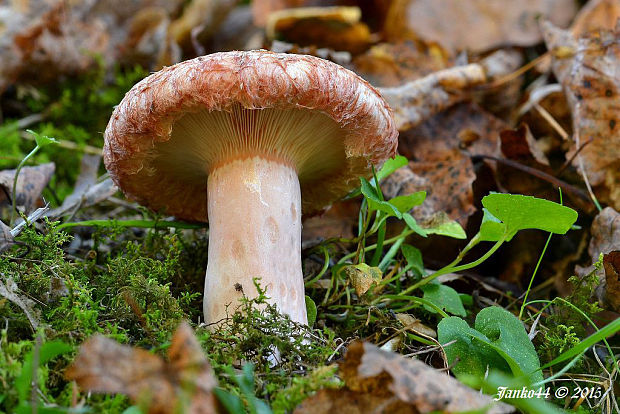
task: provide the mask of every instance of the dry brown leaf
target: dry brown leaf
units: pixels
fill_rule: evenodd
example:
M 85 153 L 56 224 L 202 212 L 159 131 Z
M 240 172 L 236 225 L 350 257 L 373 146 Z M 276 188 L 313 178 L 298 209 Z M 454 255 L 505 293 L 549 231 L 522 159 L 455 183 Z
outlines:
M 47 185 L 55 170 L 55 163 L 47 163 L 31 167 L 23 167 L 20 171 L 17 182 L 16 191 L 16 205 L 19 210 L 26 213 L 32 211 L 37 204 L 41 196 L 42 191 Z M 0 205 L 5 204 L 11 205 L 10 197 L 12 193 L 13 183 L 16 170 L 4 170 L 0 172 Z
M 82 345 L 78 356 L 66 372 L 67 379 L 76 381 L 80 387 L 88 391 L 104 393 L 120 393 L 128 395 L 132 400 L 149 404 L 149 414 L 166 414 L 180 411 L 190 414 L 200 414 L 217 413 L 216 401 L 212 391 L 217 384 L 210 366 L 203 353 L 192 329 L 187 322 L 183 322 L 176 330 L 168 350 L 168 362 L 146 350 L 129 347 L 98 334 L 92 337 Z
M 571 108 L 573 123 L 573 145 L 566 158 L 571 158 L 579 149 L 579 153 L 573 160 L 573 165 L 585 174 L 600 200 L 620 209 L 620 120 L 617 116 L 620 112 L 620 25 L 613 31 L 603 31 L 589 34 L 578 39 L 574 38 L 570 32 L 558 29 L 547 23 L 544 27 L 546 44 L 553 55 L 553 69 L 556 76 L 561 82 Z
M 181 17 L 173 22 L 170 27 L 170 36 L 188 55 L 195 54 L 202 55 L 207 52 L 203 45 L 214 36 L 218 29 L 232 9 L 236 6 L 239 0 L 192 0 L 185 8 Z
M 321 48 L 327 48 L 338 51 L 348 51 L 355 54 L 360 53 L 367 49 L 371 43 L 370 30 L 365 23 L 360 22 L 361 10 L 357 7 L 303 7 L 281 10 L 270 14 L 268 20 L 266 28 L 266 35 L 269 40 L 280 39 L 303 46 L 315 46 Z
M 620 16 L 620 0 L 590 0 L 579 12 L 575 18 L 571 26 L 572 33 L 576 35 L 582 35 L 592 31 L 603 30 L 613 30 Z
M 349 346 L 344 362 L 340 366 L 340 374 L 346 385 L 344 390 L 324 390 L 306 400 L 295 410 L 295 414 L 354 413 L 429 413 L 434 411 L 449 412 L 458 412 L 489 407 L 487 414 L 515 412 L 513 408 L 502 403 L 495 403 L 492 398 L 467 387 L 447 374 L 438 371 L 420 361 L 403 357 L 398 354 L 384 351 L 371 344 L 357 341 Z
M 58 76 L 78 74 L 96 66 L 100 56 L 106 67 L 128 59 L 135 51 L 129 47 L 138 45 L 143 54 L 146 50 L 153 50 L 150 63 L 158 59 L 162 48 L 166 48 L 165 36 L 160 36 L 161 31 L 158 22 L 162 20 L 159 12 L 152 14 L 152 10 L 161 10 L 168 16 L 182 4 L 182 0 L 138 0 L 134 1 L 112 0 L 96 2 L 84 0 L 67 1 L 61 0 L 31 0 L 27 2 L 5 2 L 0 7 L 0 93 L 13 82 L 25 81 L 42 83 L 55 80 Z M 126 45 L 133 21 L 134 27 L 132 45 Z M 153 44 L 162 39 L 162 45 Z
M 398 313 L 394 315 L 403 325 L 406 330 L 410 330 L 419 334 L 421 334 L 432 338 L 436 338 L 437 334 L 435 330 L 425 325 L 418 319 L 409 314 L 402 313 Z
M 305 0 L 254 0 L 252 3 L 252 11 L 254 19 L 254 23 L 258 26 L 265 26 L 271 13 L 284 9 L 304 6 L 307 1 Z
M 542 38 L 539 26 L 540 17 L 550 19 L 556 26 L 567 27 L 577 11 L 575 0 L 471 0 L 466 2 L 459 0 L 394 0 L 389 12 L 384 31 L 390 41 L 406 38 L 420 39 L 429 42 L 437 42 L 450 51 L 467 50 L 474 52 L 483 52 L 501 46 L 531 46 L 540 42 Z
M 416 219 L 423 223 L 431 220 L 436 212 L 445 211 L 449 217 L 465 225 L 469 216 L 474 213 L 472 184 L 476 177 L 469 154 L 498 156 L 498 136 L 500 131 L 506 128 L 505 123 L 482 110 L 474 104 L 458 104 L 408 131 L 401 133 L 399 141 L 399 152 L 411 160 L 408 166 L 404 167 L 385 179 L 381 186 L 387 198 L 408 194 L 418 191 L 427 191 L 427 198 L 421 206 L 414 208 L 412 213 Z
M 426 45 L 419 42 L 406 41 L 394 44 L 388 43 L 383 43 L 373 46 L 366 53 L 356 56 L 352 63 L 354 71 L 375 86 L 386 87 L 394 87 L 409 81 L 415 80 L 451 66 L 446 52 L 439 46 L 435 44 Z
M 605 255 L 603 260 L 606 280 L 605 298 L 605 302 L 609 305 L 611 309 L 617 312 L 620 312 L 620 251 L 616 250 Z
M 540 148 L 530 131 L 528 125 L 522 125 L 515 129 L 504 130 L 500 134 L 500 145 L 502 153 L 506 158 L 523 162 L 530 162 L 534 161 L 541 165 L 549 166 L 549 162 L 547 158 Z
M 595 218 L 591 227 L 591 238 L 588 250 L 590 256 L 594 262 L 598 260 L 600 254 L 606 254 L 614 250 L 620 250 L 620 214 L 611 207 L 607 207 L 600 212 Z
M 617 273 L 614 273 L 617 262 L 614 257 L 613 263 L 605 264 L 605 260 L 609 261 L 611 259 L 605 259 L 605 255 L 615 251 L 620 251 L 620 214 L 611 207 L 607 207 L 597 215 L 592 223 L 591 230 L 591 238 L 588 248 L 588 252 L 591 258 L 591 263 L 596 263 L 599 259 L 600 254 L 604 255 L 604 268 L 597 271 L 599 283 L 594 292 L 602 305 L 607 308 L 620 313 L 620 303 L 618 303 L 618 284 Z M 596 269 L 591 265 L 586 267 L 576 266 L 575 273 L 580 276 L 588 274 Z M 612 293 L 608 293 L 610 288 Z
M 549 166 L 549 161 L 542 151 L 526 125 L 523 125 L 516 129 L 508 129 L 500 132 L 500 143 L 501 153 L 507 161 L 512 161 L 524 168 L 532 168 L 531 173 L 523 172 L 511 165 L 504 163 L 497 163 L 494 173 L 498 186 L 504 191 L 513 193 L 533 195 L 539 197 L 550 199 L 556 196 L 556 188 L 540 177 L 535 176 L 537 171 L 553 176 L 553 172 Z
M 432 116 L 469 97 L 472 88 L 510 73 L 519 67 L 520 61 L 513 53 L 499 51 L 479 62 L 463 66 L 458 66 L 438 71 L 417 80 L 395 87 L 378 88 L 393 109 L 396 124 L 399 130 L 403 131 L 415 127 Z

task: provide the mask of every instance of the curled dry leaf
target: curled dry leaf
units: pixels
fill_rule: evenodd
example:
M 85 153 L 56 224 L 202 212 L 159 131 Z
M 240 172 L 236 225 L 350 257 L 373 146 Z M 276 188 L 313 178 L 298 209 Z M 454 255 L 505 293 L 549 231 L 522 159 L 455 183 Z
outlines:
M 620 0 L 590 0 L 579 12 L 575 18 L 571 27 L 572 34 L 581 35 L 591 32 L 601 30 L 613 30 L 620 16 Z
M 500 146 L 502 155 L 508 160 L 515 162 L 524 167 L 534 169 L 529 174 L 518 170 L 514 167 L 501 163 L 496 164 L 495 177 L 499 187 L 506 192 L 535 195 L 544 198 L 553 198 L 557 190 L 547 182 L 533 175 L 538 171 L 552 175 L 553 171 L 549 168 L 549 161 L 532 135 L 527 125 L 522 125 L 516 129 L 508 129 L 500 132 Z
M 128 395 L 133 401 L 148 402 L 149 414 L 181 412 L 192 414 L 201 414 L 216 413 L 216 403 L 212 390 L 217 384 L 210 366 L 203 353 L 193 331 L 187 322 L 183 322 L 177 329 L 172 339 L 168 353 L 169 361 L 165 361 L 160 357 L 147 351 L 120 344 L 99 334 L 92 337 L 81 346 L 79 354 L 66 373 L 67 379 L 74 380 L 85 390 L 102 393 L 120 393 Z
M 586 175 L 590 184 L 594 187 L 598 198 L 620 210 L 620 119 L 618 115 L 620 111 L 620 22 L 614 31 L 602 31 L 588 34 L 578 39 L 574 38 L 570 32 L 555 28 L 547 22 L 544 26 L 546 43 L 553 56 L 553 71 L 562 84 L 572 112 L 573 128 L 573 145 L 566 158 L 573 158 L 573 164 Z
M 50 180 L 55 170 L 55 163 L 47 163 L 31 167 L 23 167 L 20 171 L 17 181 L 16 192 L 16 205 L 19 210 L 28 213 L 36 206 L 42 192 Z M 4 170 L 0 172 L 0 205 L 5 204 L 11 205 L 10 197 L 12 193 L 14 177 L 16 170 Z
M 213 37 L 222 23 L 224 22 L 226 17 L 238 2 L 238 0 L 194 0 L 185 7 L 181 16 L 170 25 L 170 38 L 177 44 L 188 54 L 205 54 L 206 52 L 202 46 L 202 50 L 196 50 L 196 44 L 201 45 L 209 39 Z
M 420 39 L 430 42 L 436 42 L 451 51 L 464 50 L 475 52 L 483 52 L 501 46 L 532 46 L 540 42 L 542 38 L 539 27 L 539 21 L 541 17 L 549 19 L 558 26 L 567 27 L 577 10 L 575 0 L 472 0 L 465 2 L 458 0 L 397 0 L 392 3 L 385 26 L 384 32 L 389 40 L 408 38 Z
M 402 313 L 398 313 L 394 315 L 403 325 L 405 329 L 429 337 L 433 338 L 437 338 L 437 332 L 433 329 L 425 325 L 418 319 L 409 314 Z
M 367 49 L 371 43 L 370 30 L 365 23 L 360 22 L 361 10 L 357 7 L 304 7 L 300 8 L 287 9 L 274 12 L 269 16 L 266 28 L 266 34 L 269 41 L 278 38 L 303 46 L 313 46 L 332 49 L 338 51 L 348 51 L 354 54 L 360 53 Z
M 147 58 L 148 67 L 161 57 L 167 47 L 166 34 L 169 16 L 178 9 L 183 2 L 179 0 L 138 0 L 134 1 L 112 0 L 101 2 L 78 0 L 69 2 L 62 0 L 32 0 L 25 2 L 4 2 L 0 7 L 0 93 L 11 83 L 22 81 L 50 82 L 61 75 L 73 75 L 81 73 L 96 66 L 100 56 L 106 68 L 120 61 L 132 64 L 131 57 L 140 56 L 139 63 L 144 63 L 144 54 L 154 53 Z
M 386 87 L 394 87 L 407 82 L 415 80 L 450 66 L 450 62 L 445 51 L 438 44 L 424 44 L 420 42 L 405 41 L 393 44 L 389 43 L 382 43 L 374 46 L 364 53 L 355 57 L 352 63 L 354 71 L 375 86 Z
M 603 260 L 605 275 L 606 286 L 604 299 L 604 303 L 608 304 L 611 309 L 617 312 L 620 312 L 620 250 L 615 250 L 605 255 Z
M 604 269 L 600 269 L 597 273 L 599 284 L 594 291 L 596 295 L 605 308 L 620 312 L 620 304 L 618 300 L 620 297 L 620 282 L 618 279 L 618 258 L 617 254 L 608 257 L 609 253 L 620 251 L 620 213 L 609 206 L 600 212 L 595 218 L 591 227 L 591 238 L 588 248 L 588 252 L 591 258 L 591 263 L 598 262 L 600 254 L 604 255 Z M 578 275 L 585 275 L 595 270 L 594 265 L 586 267 L 576 266 L 575 273 Z
M 340 374 L 346 385 L 345 389 L 335 390 L 322 390 L 305 401 L 295 410 L 295 414 L 358 413 L 404 413 L 457 412 L 480 409 L 488 407 L 487 413 L 512 413 L 515 409 L 502 403 L 493 402 L 492 398 L 467 387 L 447 374 L 439 372 L 420 361 L 403 357 L 398 354 L 384 351 L 369 343 L 355 342 L 349 346 L 344 361 L 340 366 Z
M 520 60 L 516 58 L 514 54 L 501 51 L 493 54 L 479 62 L 463 66 L 458 66 L 438 71 L 417 80 L 395 87 L 378 88 L 393 109 L 397 128 L 402 131 L 412 128 L 449 107 L 468 98 L 473 87 L 488 82 L 512 72 L 519 66 Z

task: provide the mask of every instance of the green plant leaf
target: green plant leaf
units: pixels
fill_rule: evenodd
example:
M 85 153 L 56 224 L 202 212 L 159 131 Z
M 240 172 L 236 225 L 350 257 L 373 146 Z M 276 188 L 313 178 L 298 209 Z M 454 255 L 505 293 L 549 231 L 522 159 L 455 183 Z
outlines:
M 474 342 L 474 337 L 481 334 L 469 326 L 465 320 L 455 316 L 442 319 L 437 326 L 438 341 L 444 348 L 450 366 L 452 366 L 452 371 L 457 378 L 469 376 L 473 376 L 477 378 L 483 378 L 487 370 L 487 366 L 496 368 L 506 372 L 510 370 L 508 364 L 499 356 L 495 350 L 480 342 Z
M 401 251 L 407 263 L 407 266 L 419 277 L 423 277 L 425 274 L 422 255 L 421 251 L 413 246 L 404 243 L 401 247 Z
M 550 201 L 529 196 L 508 194 L 493 193 L 486 196 L 482 199 L 482 205 L 496 218 L 502 221 L 506 226 L 506 230 L 508 235 L 507 240 L 510 240 L 519 230 L 530 229 L 538 229 L 557 234 L 565 234 L 577 220 L 578 215 L 576 211 L 572 209 Z
M 434 304 L 438 307 L 445 310 L 448 313 L 459 316 L 466 316 L 466 312 L 461 301 L 459 294 L 451 287 L 436 283 L 429 283 L 420 287 L 424 293 L 423 298 Z M 430 312 L 436 313 L 435 309 L 425 306 L 425 309 Z
M 475 375 L 483 377 L 487 366 L 515 375 L 523 373 L 528 374 L 530 382 L 534 383 L 542 380 L 542 374 L 540 370 L 540 363 L 536 351 L 519 319 L 511 313 L 500 307 L 494 306 L 481 310 L 476 317 L 475 329 L 469 327 L 465 321 L 457 322 L 451 316 L 450 321 L 442 320 L 438 326 L 438 334 L 439 342 L 444 344 L 456 339 L 456 346 L 445 347 L 450 365 L 458 358 L 460 362 L 454 367 L 453 371 L 457 377 L 461 375 Z
M 483 208 L 483 218 L 481 223 L 479 232 L 481 241 L 499 241 L 506 233 L 506 225 L 497 218 L 492 215 L 486 208 Z
M 44 147 L 51 144 L 55 144 L 59 142 L 54 138 L 43 135 L 28 129 L 27 132 L 34 136 L 36 144 L 40 147 Z
M 317 307 L 315 303 L 312 298 L 307 295 L 305 295 L 305 303 L 307 314 L 308 322 L 308 326 L 311 327 L 313 326 L 316 320 L 317 314 Z
M 391 199 L 388 202 L 394 206 L 395 206 L 398 211 L 402 213 L 405 213 L 409 211 L 414 207 L 422 204 L 426 197 L 426 191 L 420 191 L 408 195 L 398 196 Z
M 224 390 L 220 388 L 216 388 L 213 390 L 215 395 L 219 401 L 230 414 L 247 414 L 241 398 Z
M 382 196 L 380 195 L 375 187 L 371 185 L 369 181 L 364 178 L 360 178 L 361 184 L 361 190 L 362 194 L 366 197 L 368 204 L 369 210 L 375 210 L 382 211 L 386 213 L 390 216 L 395 216 L 399 218 L 403 218 L 401 212 L 393 205 L 386 201 L 384 201 Z
M 403 213 L 402 217 L 410 229 L 414 230 L 414 232 L 424 237 L 427 237 L 427 231 L 420 226 L 419 226 L 414 218 L 411 214 L 407 213 Z
M 17 389 L 20 401 L 27 401 L 29 392 L 31 388 L 33 376 L 33 366 L 34 350 L 31 350 L 26 356 L 19 376 L 15 382 L 15 388 Z M 42 344 L 39 350 L 39 366 L 42 366 L 57 356 L 61 355 L 71 350 L 73 346 L 60 341 L 51 341 Z
M 424 231 L 428 234 L 434 234 L 441 235 L 458 239 L 467 239 L 466 233 L 459 223 L 449 218 L 449 216 L 443 212 L 439 212 L 434 215 L 431 221 L 428 226 L 424 227 Z
M 386 161 L 385 162 L 380 170 L 376 174 L 379 181 L 383 180 L 385 178 L 390 175 L 395 171 L 403 166 L 407 165 L 408 161 L 407 158 L 401 155 L 398 155 L 393 158 Z
M 470 377 L 464 376 L 461 380 L 466 384 L 475 388 L 479 388 L 488 395 L 497 396 L 498 388 L 503 387 L 515 390 L 531 386 L 525 378 L 513 378 L 498 370 L 491 369 L 487 377 L 485 378 Z M 523 412 L 529 414 L 565 414 L 568 412 L 555 406 L 548 402 L 543 398 L 516 398 L 512 399 L 503 399 L 501 400 L 516 407 Z M 544 393 L 544 388 L 532 388 L 536 391 L 539 390 Z

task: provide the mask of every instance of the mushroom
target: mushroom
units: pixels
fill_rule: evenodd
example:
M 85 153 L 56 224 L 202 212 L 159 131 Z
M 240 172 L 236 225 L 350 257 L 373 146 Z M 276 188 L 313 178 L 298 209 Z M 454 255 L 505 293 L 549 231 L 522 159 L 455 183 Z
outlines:
M 270 301 L 296 322 L 307 324 L 301 258 L 301 215 L 318 213 L 359 184 L 359 176 L 368 176 L 373 166 L 379 166 L 396 152 L 397 134 L 391 110 L 376 89 L 352 72 L 331 62 L 311 56 L 282 54 L 265 51 L 233 51 L 203 56 L 168 67 L 142 80 L 129 91 L 114 111 L 105 132 L 104 160 L 111 177 L 127 196 L 152 209 L 191 221 L 209 221 L 208 261 L 204 297 L 205 323 L 217 323 L 234 310 L 241 295 L 256 296 L 253 278 L 258 278 Z

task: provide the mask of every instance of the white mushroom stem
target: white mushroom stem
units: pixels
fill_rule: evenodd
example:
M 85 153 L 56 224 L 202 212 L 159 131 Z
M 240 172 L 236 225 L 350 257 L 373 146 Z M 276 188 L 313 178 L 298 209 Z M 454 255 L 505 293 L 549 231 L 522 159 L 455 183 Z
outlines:
M 277 305 L 278 309 L 296 322 L 307 324 L 303 277 L 301 266 L 301 196 L 299 181 L 295 169 L 285 163 L 256 156 L 251 158 L 236 159 L 218 167 L 210 173 L 208 180 L 208 202 L 209 234 L 208 262 L 205 285 L 204 306 L 205 323 L 215 323 L 234 313 L 243 294 L 251 298 L 258 296 L 253 282 L 253 278 L 260 278 L 259 282 L 269 298 L 269 302 Z

